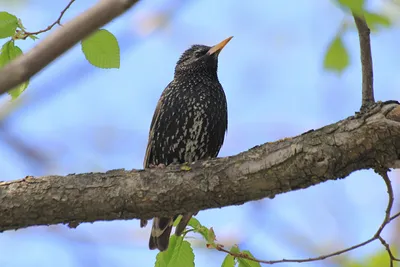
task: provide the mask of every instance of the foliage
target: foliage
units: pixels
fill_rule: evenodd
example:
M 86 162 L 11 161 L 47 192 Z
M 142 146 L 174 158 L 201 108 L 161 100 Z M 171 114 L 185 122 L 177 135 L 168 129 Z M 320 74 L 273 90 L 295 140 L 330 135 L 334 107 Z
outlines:
M 18 26 L 18 21 L 17 17 L 6 12 L 0 12 L 0 38 L 4 38 L 11 37 L 15 32 Z
M 81 44 L 82 50 L 87 60 L 93 65 L 100 68 L 119 68 L 120 64 L 120 52 L 118 42 L 114 35 L 108 31 L 104 29 L 100 29 L 87 38 L 82 41 Z
M 15 44 L 14 40 L 10 40 L 3 45 L 1 49 L 0 58 L 0 68 L 1 68 L 14 59 L 23 54 L 21 49 L 17 46 L 15 46 Z M 16 99 L 27 87 L 29 83 L 29 81 L 27 81 L 17 86 L 8 92 L 12 99 Z
M 82 50 L 87 60 L 93 65 L 100 68 L 120 68 L 120 51 L 118 42 L 115 36 L 105 29 L 100 29 L 81 42 Z M 38 39 L 39 34 L 49 31 L 55 24 L 59 23 L 63 13 L 55 23 L 43 30 L 36 32 L 28 32 L 22 23 L 22 21 L 15 16 L 7 12 L 0 12 L 0 39 L 8 38 L 1 48 L 0 59 L 0 69 L 22 54 L 23 54 L 22 50 L 14 44 L 18 41 L 22 41 L 28 38 L 34 40 Z M 8 92 L 12 100 L 16 99 L 28 87 L 29 81 L 26 81 Z
M 347 50 L 343 41 L 343 36 L 349 28 L 347 24 L 343 23 L 339 29 L 336 35 L 330 43 L 325 53 L 323 64 L 325 69 L 335 72 L 339 74 L 343 72 L 349 65 L 349 55 Z M 336 2 L 339 6 L 344 8 L 346 10 L 365 17 L 365 19 L 371 31 L 377 31 L 381 27 L 387 27 L 391 26 L 391 21 L 384 15 L 375 13 L 365 10 L 365 0 L 336 0 Z
M 330 70 L 335 71 L 339 73 L 343 71 L 349 64 L 349 56 L 347 50 L 344 45 L 343 41 L 340 35 L 333 39 L 333 40 L 329 46 L 326 53 L 324 60 L 324 68 Z
M 208 228 L 204 226 L 195 218 L 191 218 L 188 224 L 188 227 L 183 236 L 177 237 L 176 235 L 172 235 L 170 239 L 170 243 L 167 251 L 159 252 L 156 258 L 155 266 L 160 267 L 177 266 L 175 267 L 186 266 L 194 266 L 194 256 L 193 251 L 189 242 L 183 240 L 185 236 L 188 232 L 194 232 L 200 234 L 206 242 L 206 248 L 220 250 L 223 246 L 217 243 L 216 242 L 216 236 L 212 227 Z M 230 251 L 233 254 L 227 254 L 221 266 L 224 267 L 261 267 L 260 263 L 247 258 L 254 258 L 250 251 L 246 250 L 241 251 L 237 245 L 233 245 Z M 181 218 L 181 215 L 174 221 L 174 226 L 178 225 Z M 236 254 L 239 257 L 235 257 Z
M 185 237 L 181 236 L 177 237 L 176 235 L 172 235 L 169 242 L 169 246 L 167 251 L 158 254 L 156 258 L 156 262 L 155 267 L 174 267 L 185 266 L 189 267 L 194 266 L 194 255 L 193 250 L 189 242 L 182 239 Z

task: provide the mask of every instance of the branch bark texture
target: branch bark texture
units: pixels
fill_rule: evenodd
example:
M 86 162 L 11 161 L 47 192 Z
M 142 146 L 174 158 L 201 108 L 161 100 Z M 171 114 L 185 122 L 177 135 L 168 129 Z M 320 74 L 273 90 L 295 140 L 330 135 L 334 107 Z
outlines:
M 17 58 L 5 66 L 0 72 L 0 95 L 10 90 L 16 86 L 27 80 L 40 71 L 62 54 L 83 39 L 88 36 L 96 30 L 123 13 L 139 0 L 101 0 L 94 6 L 53 32 L 36 46 L 25 54 Z
M 357 170 L 373 168 L 392 168 L 398 166 L 400 151 L 400 105 L 392 103 L 376 103 L 365 113 L 354 116 L 317 130 L 308 132 L 299 136 L 257 146 L 235 156 L 194 163 L 189 171 L 182 171 L 178 165 L 164 169 L 134 170 L 130 171 L 114 170 L 103 173 L 72 174 L 65 176 L 27 177 L 20 180 L 8 182 L 0 182 L 0 231 L 15 229 L 36 225 L 89 222 L 106 220 L 160 217 L 180 213 L 234 205 L 267 197 L 272 198 L 278 194 L 309 187 L 326 181 L 342 178 Z

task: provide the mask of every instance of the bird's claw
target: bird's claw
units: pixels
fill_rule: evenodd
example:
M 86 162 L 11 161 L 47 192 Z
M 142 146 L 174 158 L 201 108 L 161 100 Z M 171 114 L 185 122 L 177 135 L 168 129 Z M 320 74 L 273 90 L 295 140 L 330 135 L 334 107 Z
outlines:
M 149 168 L 156 168 L 161 169 L 166 168 L 166 165 L 161 163 L 161 164 L 156 165 L 154 164 L 149 164 Z

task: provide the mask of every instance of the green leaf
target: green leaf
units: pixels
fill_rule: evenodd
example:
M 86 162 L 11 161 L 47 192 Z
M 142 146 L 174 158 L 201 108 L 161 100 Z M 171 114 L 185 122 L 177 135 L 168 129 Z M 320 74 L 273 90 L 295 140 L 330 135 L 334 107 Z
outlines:
M 209 234 L 209 230 L 208 228 L 204 226 L 201 226 L 196 229 L 194 229 L 194 232 L 201 234 L 206 241 L 208 242 Z
M 39 39 L 37 36 L 33 35 L 29 35 L 28 37 L 35 41 L 35 40 Z
M 225 257 L 225 258 L 221 266 L 222 267 L 234 267 L 235 265 L 235 261 L 233 256 L 229 254 Z
M 364 15 L 366 21 L 369 27 L 372 31 L 377 31 L 380 26 L 383 27 L 389 27 L 391 26 L 391 22 L 389 18 L 383 15 L 377 14 L 378 13 L 365 12 Z
M 25 91 L 29 84 L 29 80 L 25 82 L 24 82 L 21 84 L 12 89 L 13 90 L 8 91 L 8 93 L 11 97 L 13 101 L 14 100 L 17 98 Z
M 239 267 L 261 267 L 260 263 L 255 261 L 249 260 L 242 258 L 237 258 L 239 265 Z M 252 258 L 254 258 L 254 256 L 247 250 L 245 250 L 240 253 L 245 254 Z
M 195 229 L 196 229 L 202 226 L 201 223 L 195 218 L 193 217 L 189 220 L 188 225 L 190 226 Z
M 22 50 L 17 46 L 16 47 L 13 40 L 10 41 L 6 42 L 2 47 L 0 55 L 0 68 L 4 67 L 7 64 L 12 60 L 19 56 L 23 54 Z M 29 81 L 27 81 L 23 83 L 8 91 L 8 93 L 12 98 L 13 101 L 15 99 L 28 87 Z
M 356 14 L 360 14 L 363 12 L 364 8 L 364 4 L 365 0 L 337 0 L 338 3 L 342 6 L 344 6 L 348 8 L 352 11 L 356 13 Z
M 341 73 L 349 64 L 349 56 L 347 51 L 340 36 L 337 36 L 331 43 L 326 53 L 324 61 L 324 68 L 328 70 L 335 71 L 339 73 Z
M 189 242 L 184 240 L 183 241 L 183 237 L 180 237 L 180 242 L 177 241 L 171 261 L 171 265 L 170 266 L 178 267 L 180 266 L 185 267 L 189 267 L 193 266 L 194 267 L 194 259 L 195 257 L 193 251 Z
M 179 266 L 186 267 L 194 267 L 194 254 L 189 242 L 184 240 L 182 236 L 177 237 L 176 235 L 172 235 L 170 239 L 168 250 L 157 254 L 155 266 L 158 267 L 181 267 Z
M 191 169 L 191 167 L 187 165 L 182 165 L 181 168 L 182 171 L 190 171 Z
M 188 224 L 188 225 L 192 227 L 194 232 L 201 234 L 206 241 L 208 242 L 209 236 L 209 229 L 201 224 L 198 220 L 192 217 L 189 221 Z
M 10 61 L 9 48 L 9 46 L 14 46 L 14 42 L 12 40 L 7 42 L 2 46 L 0 56 L 0 68 L 1 68 L 5 65 Z
M 174 220 L 173 227 L 176 227 L 179 223 L 182 217 L 182 215 L 179 215 L 175 221 Z
M 172 255 L 174 251 L 176 245 L 177 239 L 176 235 L 172 235 L 170 239 L 168 248 L 166 251 L 162 252 L 160 252 L 157 254 L 155 266 L 158 267 L 164 267 L 171 266 L 169 264 L 172 258 Z
M 231 248 L 230 252 L 232 253 L 239 254 L 240 252 L 240 250 L 238 246 L 237 245 L 233 245 Z
M 25 31 L 26 29 L 23 25 L 22 20 L 20 19 L 18 19 L 17 24 L 17 28 L 18 26 L 21 30 Z
M 6 38 L 14 35 L 15 32 L 18 26 L 18 21 L 17 17 L 13 15 L 6 12 L 0 12 L 0 39 L 2 38 Z
M 82 41 L 81 44 L 82 50 L 87 60 L 93 65 L 100 68 L 120 68 L 120 51 L 119 47 L 118 42 L 114 35 L 108 31 L 104 29 L 100 29 L 87 38 Z
M 214 244 L 215 240 L 216 240 L 216 236 L 214 232 L 212 227 L 209 229 L 208 230 L 207 239 L 206 239 L 208 243 L 213 244 Z

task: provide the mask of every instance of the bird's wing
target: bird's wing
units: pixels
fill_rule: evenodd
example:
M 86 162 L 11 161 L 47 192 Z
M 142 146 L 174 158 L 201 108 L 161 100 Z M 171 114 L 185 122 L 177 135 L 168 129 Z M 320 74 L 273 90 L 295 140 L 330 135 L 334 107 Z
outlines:
M 164 90 L 158 102 L 151 122 L 147 146 L 144 160 L 143 167 L 146 168 L 149 166 L 150 155 L 151 155 L 152 140 L 154 129 L 155 124 L 156 126 L 156 121 L 158 120 L 160 115 L 160 111 L 163 101 L 165 90 Z M 166 87 L 167 88 L 169 87 L 171 83 Z
M 151 153 L 152 143 L 152 139 L 154 128 L 155 123 L 157 120 L 160 114 L 160 109 L 162 102 L 162 97 L 161 97 L 158 102 L 154 113 L 153 116 L 150 128 L 149 137 L 144 160 L 143 167 L 146 168 L 149 166 L 149 162 Z

